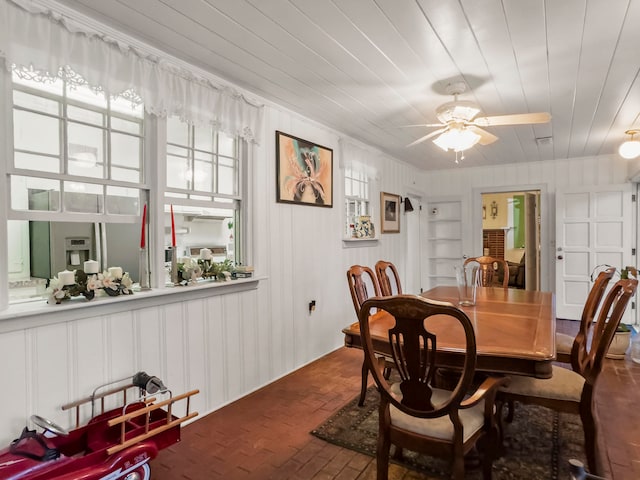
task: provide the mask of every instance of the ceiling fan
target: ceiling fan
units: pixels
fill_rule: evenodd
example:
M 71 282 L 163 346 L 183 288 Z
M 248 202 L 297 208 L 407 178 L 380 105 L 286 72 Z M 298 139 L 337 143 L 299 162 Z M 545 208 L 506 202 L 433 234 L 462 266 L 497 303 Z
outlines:
M 459 152 L 472 147 L 477 143 L 481 145 L 488 145 L 496 141 L 498 137 L 480 127 L 487 127 L 507 125 L 537 124 L 550 122 L 550 114 L 545 112 L 476 117 L 480 112 L 480 107 L 471 101 L 458 100 L 458 96 L 466 91 L 466 85 L 463 81 L 447 85 L 447 93 L 454 95 L 454 100 L 439 106 L 436 110 L 436 116 L 441 123 L 431 124 L 408 125 L 408 127 L 439 127 L 438 129 L 427 134 L 408 145 L 408 147 L 415 145 L 437 136 L 433 142 L 445 151 L 452 150 Z

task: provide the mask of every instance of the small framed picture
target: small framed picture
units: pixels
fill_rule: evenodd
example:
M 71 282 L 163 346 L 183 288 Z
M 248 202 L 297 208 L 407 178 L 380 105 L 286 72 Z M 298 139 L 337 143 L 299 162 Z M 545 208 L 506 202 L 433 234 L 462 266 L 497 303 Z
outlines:
M 400 196 L 391 193 L 381 192 L 381 233 L 400 233 Z

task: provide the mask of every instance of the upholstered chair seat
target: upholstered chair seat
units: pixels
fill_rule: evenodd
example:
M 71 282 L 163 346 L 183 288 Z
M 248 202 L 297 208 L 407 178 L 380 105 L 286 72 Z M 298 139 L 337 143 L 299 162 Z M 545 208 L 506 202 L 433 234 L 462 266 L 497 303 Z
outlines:
M 568 364 L 570 361 L 571 352 L 574 340 L 573 336 L 559 332 L 556 332 L 555 336 L 556 348 L 556 354 L 559 361 L 564 361 Z
M 510 384 L 500 389 L 503 393 L 515 393 L 529 397 L 534 397 L 559 400 L 570 402 L 580 403 L 585 380 L 581 375 L 569 369 L 554 365 L 552 368 L 552 377 L 548 379 L 540 379 L 531 377 L 517 376 L 512 376 Z
M 433 419 L 417 418 L 401 411 L 392 404 L 390 404 L 390 410 L 391 422 L 394 427 L 399 428 L 421 435 L 444 440 L 452 441 L 454 437 L 454 430 L 453 425 L 449 417 L 445 416 Z M 463 442 L 467 441 L 483 428 L 485 419 L 484 408 L 484 398 L 472 407 L 465 409 L 459 411 L 459 417 L 463 426 Z M 432 402 L 436 408 L 444 403 L 451 396 L 451 392 L 442 389 L 432 388 Z M 400 391 L 400 384 L 396 383 L 390 386 L 391 393 L 401 403 L 403 397 Z

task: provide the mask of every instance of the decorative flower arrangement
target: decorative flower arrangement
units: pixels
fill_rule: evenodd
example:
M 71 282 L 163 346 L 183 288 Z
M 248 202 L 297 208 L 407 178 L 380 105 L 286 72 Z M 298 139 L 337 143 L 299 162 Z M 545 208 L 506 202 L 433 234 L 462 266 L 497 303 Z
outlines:
M 132 288 L 133 282 L 128 273 L 121 274 L 119 279 L 117 274 L 122 271 L 117 267 L 101 273 L 87 275 L 83 270 L 75 270 L 74 275 L 75 283 L 64 285 L 57 276 L 50 280 L 47 291 L 49 295 L 47 303 L 52 304 L 60 304 L 63 300 L 68 300 L 72 297 L 83 295 L 88 301 L 95 297 L 97 291 L 101 290 L 110 296 L 126 295 L 133 294 Z
M 234 264 L 231 260 L 227 259 L 221 262 L 214 262 L 211 250 L 205 248 L 200 251 L 200 256 L 197 260 L 189 257 L 182 258 L 177 264 L 178 277 L 181 284 L 192 284 L 197 282 L 199 278 L 208 279 L 227 280 L 231 280 L 231 274 L 235 269 Z

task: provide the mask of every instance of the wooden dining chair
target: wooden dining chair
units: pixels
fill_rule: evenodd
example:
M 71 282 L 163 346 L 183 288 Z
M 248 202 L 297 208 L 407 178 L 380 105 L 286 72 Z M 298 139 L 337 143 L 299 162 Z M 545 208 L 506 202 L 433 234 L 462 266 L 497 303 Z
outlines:
M 388 296 L 402 294 L 401 283 L 397 269 L 393 263 L 381 260 L 375 264 L 375 270 L 382 296 Z
M 501 269 L 503 273 L 502 284 L 502 288 L 508 288 L 509 278 L 509 270 L 507 261 L 503 259 L 487 256 L 467 258 L 464 263 L 465 266 L 472 262 L 476 262 L 479 264 L 480 278 L 480 286 L 487 287 L 499 285 L 498 280 L 498 271 Z
M 554 365 L 551 378 L 543 379 L 521 376 L 512 376 L 510 384 L 499 389 L 498 398 L 500 416 L 503 404 L 514 401 L 529 404 L 535 404 L 561 412 L 580 414 L 583 426 L 585 449 L 588 465 L 591 472 L 597 475 L 601 474 L 601 469 L 597 460 L 597 425 L 594 418 L 593 401 L 596 383 L 603 366 L 603 360 L 631 297 L 635 294 L 639 282 L 635 279 L 621 279 L 614 285 L 606 296 L 596 322 L 593 326 L 593 334 L 590 342 L 579 334 L 574 341 L 574 354 L 572 351 L 572 370 Z M 513 418 L 513 409 L 510 409 L 506 419 L 509 423 Z
M 376 458 L 378 480 L 387 480 L 391 444 L 396 445 L 395 458 L 401 459 L 403 448 L 451 460 L 452 479 L 463 479 L 465 475 L 464 457 L 482 436 L 487 440 L 483 444 L 483 479 L 490 479 L 493 460 L 497 451 L 498 433 L 494 402 L 498 387 L 505 384 L 509 379 L 488 377 L 477 390 L 471 392 L 476 363 L 476 340 L 472 323 L 463 311 L 448 303 L 431 301 L 415 295 L 398 295 L 393 297 L 371 298 L 363 303 L 358 317 L 365 357 L 381 396 L 379 408 L 379 427 Z M 438 324 L 461 331 L 461 346 L 466 352 L 460 376 L 453 390 L 443 390 L 434 387 L 437 335 L 427 328 L 429 317 L 438 315 Z M 397 383 L 390 383 L 385 377 L 373 347 L 369 324 L 373 310 L 378 315 L 388 314 L 395 318 L 395 323 L 388 331 L 393 361 L 401 380 Z
M 597 311 L 604 296 L 606 288 L 616 271 L 615 267 L 610 267 L 605 270 L 600 272 L 596 278 L 592 287 L 587 297 L 582 313 L 579 329 L 577 336 L 581 339 L 587 339 Z M 572 354 L 575 344 L 576 356 L 580 350 L 579 343 L 575 343 L 576 337 L 559 332 L 556 332 L 556 360 L 565 363 L 572 363 Z
M 361 305 L 370 297 L 375 296 L 377 297 L 381 295 L 379 285 L 375 274 L 369 267 L 358 265 L 353 265 L 347 271 L 347 278 L 350 292 L 356 314 L 357 317 L 361 309 Z M 362 368 L 361 391 L 358 405 L 363 406 L 366 396 L 368 376 L 368 369 L 366 361 L 363 360 Z

